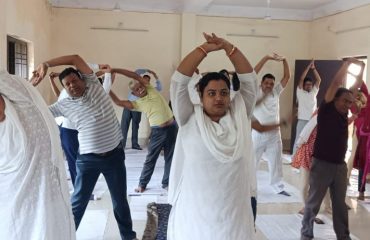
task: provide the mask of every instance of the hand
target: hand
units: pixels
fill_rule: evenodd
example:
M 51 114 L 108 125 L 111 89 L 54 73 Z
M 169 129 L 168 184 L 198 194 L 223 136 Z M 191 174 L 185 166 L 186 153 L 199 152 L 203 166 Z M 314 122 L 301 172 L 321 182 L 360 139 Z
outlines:
M 313 70 L 317 67 L 315 67 L 314 59 L 312 59 L 309 66 L 311 67 L 309 68 Z
M 347 62 L 362 66 L 365 66 L 365 63 L 364 62 L 359 60 L 360 59 L 355 58 L 351 57 L 353 58 L 348 58 L 344 61 L 348 61 Z
M 108 64 L 99 64 L 99 69 L 103 70 L 110 69 L 111 69 L 110 65 Z
M 228 47 L 229 49 L 228 50 L 231 50 L 232 46 L 229 42 L 224 39 L 217 36 L 213 33 L 210 35 L 206 33 L 203 33 L 204 38 L 206 39 L 206 43 L 202 44 L 202 48 L 208 52 L 217 51 L 221 49 L 224 49 L 226 52 Z
M 273 57 L 272 55 L 273 59 L 273 60 L 277 61 L 281 61 L 285 60 L 285 57 L 280 55 L 276 53 L 273 53 Z
M 48 70 L 48 66 L 44 63 L 40 64 L 39 64 L 37 68 L 33 71 L 33 75 L 30 80 L 33 86 L 37 86 L 45 76 Z
M 59 76 L 59 73 L 52 72 L 49 74 L 49 78 L 52 82 L 54 79 L 54 78 Z

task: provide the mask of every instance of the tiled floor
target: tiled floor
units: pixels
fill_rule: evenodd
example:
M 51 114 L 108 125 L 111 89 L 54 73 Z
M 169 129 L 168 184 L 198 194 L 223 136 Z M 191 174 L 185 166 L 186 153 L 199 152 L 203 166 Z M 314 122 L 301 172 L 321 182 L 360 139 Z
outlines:
M 290 186 L 289 190 L 294 196 L 290 199 L 280 199 L 275 196 L 268 201 L 264 200 L 263 193 L 259 193 L 259 198 L 257 222 L 257 238 L 261 240 L 269 239 L 292 239 L 299 239 L 300 216 L 296 213 L 301 209 L 302 205 L 301 198 L 299 194 L 300 184 L 300 175 L 288 165 L 283 165 L 284 179 Z M 129 201 L 134 225 L 134 229 L 137 233 L 140 240 L 146 224 L 146 204 L 150 202 L 166 202 L 166 192 L 160 188 L 161 179 L 163 172 L 163 156 L 158 161 L 157 166 L 149 187 L 150 189 L 146 194 L 140 195 L 134 194 L 133 190 L 137 185 L 142 165 L 146 155 L 146 150 L 140 151 L 126 149 L 126 161 L 128 184 Z M 109 192 L 107 190 L 103 195 L 101 200 L 95 201 L 89 201 L 88 210 L 85 221 L 91 224 L 92 220 L 98 216 L 103 219 L 96 226 L 86 229 L 96 229 L 96 236 L 90 232 L 81 230 L 78 230 L 83 232 L 78 234 L 78 240 L 86 239 L 93 240 L 116 240 L 120 239 L 118 230 L 112 210 Z M 366 199 L 368 203 L 360 204 L 355 197 L 354 185 L 348 192 L 352 197 L 347 197 L 347 202 L 352 208 L 349 212 L 350 229 L 352 234 L 358 239 L 365 240 L 370 239 L 369 235 L 370 219 L 370 198 Z M 326 226 L 318 227 L 317 239 L 335 239 L 331 226 L 331 216 L 322 212 L 324 218 L 327 222 Z M 267 167 L 265 163 L 262 163 L 258 175 L 259 185 L 259 191 L 263 190 Z M 99 237 L 100 233 L 97 230 L 102 228 L 104 229 L 104 237 Z M 108 210 L 108 218 L 104 220 L 104 212 Z M 89 210 L 101 210 L 103 211 L 93 212 Z M 352 185 L 356 181 L 352 178 Z M 274 199 L 280 203 L 270 201 Z M 272 227 L 265 228 L 266 224 Z M 370 196 L 370 192 L 368 192 L 366 196 Z M 367 189 L 370 190 L 369 184 Z M 287 234 L 291 237 L 287 238 Z

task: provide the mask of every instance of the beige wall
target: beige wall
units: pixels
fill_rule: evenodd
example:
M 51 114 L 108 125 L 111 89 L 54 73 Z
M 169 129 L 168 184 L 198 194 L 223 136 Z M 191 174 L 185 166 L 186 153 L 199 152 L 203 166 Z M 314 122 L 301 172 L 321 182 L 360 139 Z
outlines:
M 356 9 L 332 16 L 320 19 L 312 22 L 310 33 L 311 37 L 310 50 L 311 55 L 318 59 L 338 59 L 350 56 L 361 56 L 365 55 L 370 60 L 370 6 L 366 6 L 361 8 Z M 367 75 L 370 76 L 370 69 L 368 66 L 367 71 Z M 367 83 L 369 86 L 369 77 L 367 77 Z M 361 28 L 365 28 L 356 30 L 357 28 Z
M 33 69 L 33 64 L 40 62 L 44 59 L 49 58 L 51 33 L 51 8 L 46 0 L 30 0 L 26 1 L 22 0 L 1 0 L 0 5 L 0 68 L 5 69 L 7 68 L 7 62 L 6 58 L 7 54 L 7 35 L 14 36 L 29 43 L 30 69 Z M 44 83 L 37 87 L 43 92 L 46 99 L 50 98 L 49 85 Z
M 56 56 L 76 53 L 80 55 L 89 62 L 96 63 L 107 63 L 114 67 L 125 68 L 130 70 L 134 70 L 138 68 L 149 68 L 156 72 L 164 85 L 163 94 L 169 101 L 169 87 L 170 77 L 179 61 L 180 57 L 180 33 L 181 15 L 171 14 L 119 12 L 54 8 L 52 12 L 53 20 L 52 55 Z M 122 76 L 118 76 L 112 88 L 120 98 L 127 99 L 129 79 Z M 120 22 L 123 28 L 128 28 L 147 29 L 148 32 L 94 30 L 90 29 L 92 27 L 117 27 Z M 138 137 L 143 138 L 147 137 L 149 133 L 148 122 L 143 114 L 143 117 Z M 121 119 L 122 108 L 115 106 L 118 118 Z
M 319 59 L 335 59 L 346 56 L 363 55 L 370 57 L 369 39 L 370 35 L 370 28 L 344 33 L 335 33 L 331 31 L 339 31 L 367 25 L 370 20 L 369 12 L 370 6 L 361 8 L 310 22 L 262 20 L 235 18 L 197 16 L 193 14 L 170 14 L 103 11 L 54 8 L 50 8 L 46 0 L 32 0 L 28 1 L 14 0 L 2 0 L 0 4 L 0 21 L 6 23 L 0 25 L 0 67 L 6 67 L 6 34 L 15 35 L 30 42 L 32 59 L 37 64 L 46 59 L 60 55 L 77 53 L 90 62 L 108 63 L 113 66 L 133 69 L 145 67 L 155 70 L 163 82 L 164 88 L 163 94 L 168 100 L 170 77 L 180 60 L 194 47 L 204 42 L 201 32 L 215 32 L 221 36 L 226 37 L 245 53 L 253 65 L 263 56 L 275 51 L 287 57 L 293 74 L 295 59 L 308 59 L 312 57 Z M 200 67 L 201 71 L 214 71 L 223 68 L 232 69 L 231 64 L 222 52 L 210 54 Z M 293 81 L 291 81 L 282 95 L 281 102 L 281 117 L 289 114 L 291 108 L 293 96 Z M 121 98 L 126 98 L 128 90 L 127 86 L 128 78 L 119 77 L 113 88 Z M 282 64 L 272 62 L 266 64 L 260 75 L 269 72 L 273 73 L 279 80 L 282 76 Z M 90 27 L 117 27 L 120 22 L 124 28 L 134 28 L 147 29 L 148 32 L 90 30 Z M 39 89 L 49 103 L 55 100 L 51 93 L 48 82 L 44 80 Z M 260 35 L 272 35 L 278 38 L 265 38 L 226 36 L 230 34 L 252 34 Z M 148 130 L 147 121 L 143 120 L 140 132 L 141 137 L 147 136 Z M 290 129 L 282 129 L 283 139 L 290 139 Z M 116 108 L 119 118 L 123 109 Z

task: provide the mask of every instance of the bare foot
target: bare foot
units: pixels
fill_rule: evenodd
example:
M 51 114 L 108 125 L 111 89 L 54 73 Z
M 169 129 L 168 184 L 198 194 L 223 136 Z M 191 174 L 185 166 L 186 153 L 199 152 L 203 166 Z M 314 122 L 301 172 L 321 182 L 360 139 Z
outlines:
M 145 187 L 139 186 L 135 189 L 135 192 L 139 193 L 143 193 L 146 189 Z
M 329 214 L 332 214 L 332 208 L 330 207 L 325 207 L 325 210 L 324 211 Z
M 300 209 L 298 213 L 302 215 L 304 215 L 304 208 L 301 209 L 301 211 Z

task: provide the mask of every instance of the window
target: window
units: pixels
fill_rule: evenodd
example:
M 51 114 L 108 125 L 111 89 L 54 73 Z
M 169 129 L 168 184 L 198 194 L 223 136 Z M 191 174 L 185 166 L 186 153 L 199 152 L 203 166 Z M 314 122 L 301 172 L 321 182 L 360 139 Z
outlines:
M 9 36 L 7 37 L 8 55 L 8 72 L 11 74 L 17 75 L 24 78 L 28 79 L 28 53 L 27 42 L 22 41 L 18 39 Z
M 346 88 L 348 88 L 352 87 L 356 80 L 356 76 L 359 74 L 360 70 L 360 66 L 353 64 L 352 64 L 348 67 L 348 71 L 346 81 Z M 366 74 L 367 62 L 367 58 L 365 57 L 357 57 L 359 60 L 364 62 L 365 63 L 365 67 L 364 71 L 363 80 L 366 81 Z

